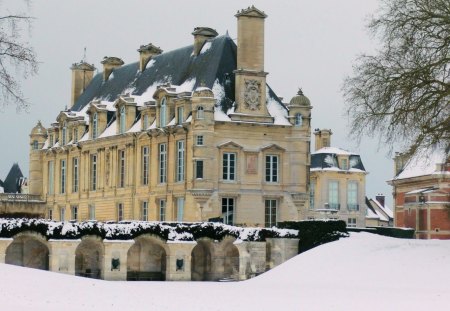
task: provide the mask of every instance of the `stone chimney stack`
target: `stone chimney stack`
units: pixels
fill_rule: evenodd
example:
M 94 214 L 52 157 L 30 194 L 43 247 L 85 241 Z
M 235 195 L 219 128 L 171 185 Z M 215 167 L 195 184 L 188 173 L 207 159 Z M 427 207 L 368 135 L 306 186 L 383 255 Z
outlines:
M 72 74 L 72 79 L 71 102 L 71 107 L 73 106 L 79 97 L 83 92 L 92 79 L 94 74 L 95 69 L 94 65 L 89 64 L 84 61 L 80 61 L 82 62 L 72 64 L 71 68 Z
M 101 63 L 102 65 L 103 63 L 103 81 L 107 81 L 110 75 L 115 68 L 121 67 L 124 63 L 122 59 L 115 57 L 107 57 L 106 55 Z
M 203 46 L 208 39 L 212 39 L 218 35 L 217 31 L 211 28 L 205 27 L 196 27 L 192 33 L 194 37 L 194 44 L 193 55 L 198 56 Z
M 141 45 L 139 49 L 136 51 L 138 51 L 140 56 L 139 63 L 139 69 L 142 73 L 145 69 L 147 64 L 152 58 L 152 57 L 160 54 L 163 52 L 160 48 L 155 46 L 151 43 L 150 43 L 146 45 Z
M 385 195 L 383 194 L 377 194 L 375 198 L 381 205 L 383 208 L 385 205 Z
M 325 129 L 319 130 L 321 129 L 316 129 L 314 130 L 315 140 L 315 151 L 316 151 L 324 147 L 330 147 L 331 145 L 331 137 L 332 133 L 331 129 Z

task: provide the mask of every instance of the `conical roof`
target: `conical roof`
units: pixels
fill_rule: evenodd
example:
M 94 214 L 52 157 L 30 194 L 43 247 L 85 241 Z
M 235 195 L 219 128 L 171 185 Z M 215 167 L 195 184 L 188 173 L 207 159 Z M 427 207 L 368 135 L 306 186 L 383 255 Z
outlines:
M 311 105 L 310 101 L 303 93 L 302 89 L 299 89 L 296 96 L 293 97 L 290 101 L 290 105 L 293 106 L 309 106 Z

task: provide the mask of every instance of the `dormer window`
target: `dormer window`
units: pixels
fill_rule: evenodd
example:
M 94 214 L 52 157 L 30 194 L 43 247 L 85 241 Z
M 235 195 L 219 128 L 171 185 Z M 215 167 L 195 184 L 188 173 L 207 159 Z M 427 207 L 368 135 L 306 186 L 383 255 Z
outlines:
M 296 113 L 295 115 L 294 124 L 295 126 L 300 127 L 303 125 L 303 118 L 301 113 Z
M 98 137 L 98 115 L 96 111 L 93 115 L 92 128 L 92 138 L 95 139 Z
M 147 130 L 149 126 L 148 116 L 146 113 L 143 118 L 143 130 Z
M 125 133 L 126 129 L 126 113 L 125 106 L 122 106 L 120 109 L 120 124 L 119 133 L 121 134 Z
M 344 170 L 348 170 L 348 159 L 344 158 L 341 160 L 341 169 Z
M 60 145 L 66 145 L 67 129 L 67 124 L 65 121 L 63 124 L 62 131 L 61 136 L 62 134 L 61 140 L 62 144 Z
M 49 134 L 49 146 L 53 146 L 54 142 L 54 137 L 52 133 L 50 136 Z
M 167 113 L 167 107 L 166 98 L 163 98 L 161 102 L 160 109 L 160 127 L 162 127 L 166 126 L 167 122 L 167 117 L 166 119 Z
M 73 133 L 73 143 L 76 143 L 78 140 L 78 129 L 76 128 L 74 128 Z
M 196 118 L 199 119 L 204 119 L 204 108 L 201 106 L 200 105 L 197 109 L 197 114 Z
M 184 119 L 184 106 L 183 108 L 182 106 L 177 108 L 177 124 L 180 125 L 183 123 Z

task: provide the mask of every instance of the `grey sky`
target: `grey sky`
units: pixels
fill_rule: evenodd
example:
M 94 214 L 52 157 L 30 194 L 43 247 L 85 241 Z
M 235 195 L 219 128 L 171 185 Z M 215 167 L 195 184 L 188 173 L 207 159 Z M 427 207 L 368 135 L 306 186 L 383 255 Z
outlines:
M 69 104 L 71 80 L 70 65 L 83 59 L 83 48 L 87 46 L 87 61 L 100 69 L 103 56 L 118 56 L 128 63 L 138 61 L 137 49 L 142 44 L 152 43 L 167 51 L 194 43 L 191 31 L 197 26 L 209 26 L 223 34 L 228 30 L 231 37 L 236 39 L 236 11 L 253 4 L 267 13 L 265 44 L 265 70 L 269 72 L 267 80 L 276 93 L 287 101 L 296 94 L 299 85 L 313 105 L 312 128 L 332 128 L 332 145 L 360 153 L 365 167 L 370 173 L 367 177 L 367 196 L 373 196 L 380 192 L 386 193 L 391 203 L 391 188 L 384 182 L 393 176 L 392 161 L 386 154 L 386 148 L 378 148 L 378 141 L 369 139 L 363 141 L 360 146 L 349 138 L 348 122 L 344 112 L 344 103 L 340 89 L 344 76 L 351 73 L 353 61 L 359 53 L 374 51 L 376 42 L 371 39 L 365 28 L 368 16 L 377 10 L 378 0 L 302 0 L 292 1 L 254 0 L 250 2 L 239 0 L 215 1 L 196 1 L 90 0 L 33 0 L 30 14 L 36 18 L 30 40 L 36 51 L 41 64 L 38 75 L 23 82 L 23 91 L 32 104 L 28 113 L 17 114 L 14 106 L 0 110 L 0 178 L 4 179 L 12 163 L 18 162 L 24 173 L 28 177 L 28 134 L 39 119 L 47 127 L 54 121 L 59 111 Z M 23 7 L 23 2 L 16 0 L 3 0 L 0 4 L 0 12 L 13 11 L 18 7 Z

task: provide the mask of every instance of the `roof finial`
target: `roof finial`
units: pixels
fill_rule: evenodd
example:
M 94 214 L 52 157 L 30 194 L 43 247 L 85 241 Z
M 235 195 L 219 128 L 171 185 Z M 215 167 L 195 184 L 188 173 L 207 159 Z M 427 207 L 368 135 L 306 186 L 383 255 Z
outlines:
M 304 94 L 301 87 L 299 87 L 297 94 L 298 95 L 304 95 Z
M 83 58 L 82 62 L 85 63 L 86 61 L 86 47 L 84 47 L 84 51 Z

